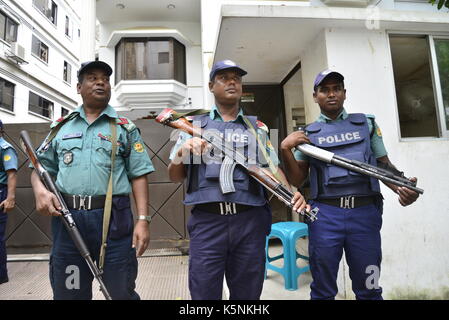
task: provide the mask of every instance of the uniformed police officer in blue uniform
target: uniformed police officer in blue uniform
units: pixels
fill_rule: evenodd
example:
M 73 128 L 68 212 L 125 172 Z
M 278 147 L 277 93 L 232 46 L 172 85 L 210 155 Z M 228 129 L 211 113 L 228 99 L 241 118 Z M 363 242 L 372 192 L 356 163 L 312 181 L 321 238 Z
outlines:
M 381 132 L 372 115 L 358 114 L 348 114 L 343 106 L 346 95 L 343 75 L 335 71 L 325 70 L 317 75 L 314 85 L 314 101 L 320 105 L 321 113 L 317 121 L 307 126 L 304 131 L 296 131 L 285 138 L 281 144 L 281 153 L 289 182 L 299 188 L 309 175 L 312 207 L 320 207 L 319 219 L 309 224 L 309 246 L 310 264 L 313 281 L 311 285 L 311 299 L 334 299 L 337 292 L 336 280 L 340 261 L 344 249 L 352 283 L 352 287 L 357 299 L 382 299 L 382 290 L 376 282 L 367 278 L 375 272 L 377 276 L 380 272 L 381 258 L 381 235 L 383 199 L 378 180 L 332 165 L 327 164 L 306 156 L 298 151 L 293 154 L 291 150 L 298 144 L 309 143 L 349 159 L 353 159 L 386 168 L 395 169 L 388 157 L 382 139 Z M 406 206 L 414 202 L 418 197 L 417 193 L 407 188 L 387 184 L 399 197 L 400 204 Z
M 17 153 L 11 144 L 4 140 L 3 135 L 3 124 L 0 119 L 0 200 L 0 284 L 8 282 L 6 245 L 5 241 L 6 233 L 5 235 L 7 220 L 7 214 L 15 207 L 16 175 L 18 164 Z
M 225 274 L 231 300 L 249 299 L 255 300 L 260 298 L 264 280 L 265 262 L 265 240 L 271 229 L 271 211 L 263 188 L 238 165 L 234 170 L 233 179 L 236 192 L 224 194 L 220 190 L 219 174 L 222 158 L 207 158 L 211 153 L 206 142 L 199 137 L 192 137 L 182 132 L 170 156 L 171 162 L 168 167 L 170 178 L 173 182 L 181 182 L 187 178 L 187 190 L 185 200 L 185 205 L 193 205 L 192 214 L 188 222 L 188 229 L 190 237 L 189 266 L 189 288 L 192 300 L 218 300 L 222 298 L 223 280 Z M 247 72 L 230 60 L 215 62 L 210 74 L 209 88 L 215 98 L 215 104 L 209 113 L 194 118 L 194 124 L 200 125 L 205 132 L 212 131 L 223 133 L 224 143 L 232 143 L 247 155 L 257 144 L 256 139 L 251 133 L 245 123 L 242 110 L 239 104 L 242 93 L 242 78 Z M 253 117 L 248 117 L 253 127 L 257 129 L 256 133 L 266 146 L 266 150 L 275 166 L 279 163 L 276 153 L 268 140 L 268 131 L 265 125 Z M 304 199 L 298 191 L 294 198 L 294 210 L 301 210 L 307 206 Z M 191 161 L 191 155 L 199 156 L 204 155 L 198 162 Z
M 112 129 L 116 125 L 117 135 L 117 148 L 113 173 L 113 202 L 106 249 L 103 279 L 112 299 L 140 299 L 135 290 L 135 281 L 137 274 L 137 259 L 147 248 L 149 241 L 148 191 L 147 174 L 151 173 L 154 169 L 136 126 L 126 118 L 120 118 L 112 106 L 108 105 L 111 94 L 111 86 L 109 80 L 112 70 L 108 64 L 100 61 L 90 61 L 82 64 L 78 74 L 77 90 L 83 100 L 83 105 L 67 116 L 53 123 L 51 132 L 38 151 L 38 156 L 42 164 L 56 180 L 56 185 L 61 192 L 86 243 L 93 258 L 98 261 L 102 240 L 103 214 L 111 171 Z M 53 244 L 50 263 L 50 279 L 55 299 L 92 299 L 92 275 L 63 225 L 58 210 L 59 205 L 54 195 L 45 189 L 37 174 L 32 172 L 32 183 L 36 200 L 36 207 L 42 214 L 52 216 L 52 226 Z M 136 205 L 138 220 L 134 227 L 129 195 L 132 191 Z M 67 278 L 72 275 L 72 286 L 67 286 Z M 79 286 L 73 278 L 79 274 L 80 278 Z M 56 135 L 48 142 L 54 130 L 58 130 Z

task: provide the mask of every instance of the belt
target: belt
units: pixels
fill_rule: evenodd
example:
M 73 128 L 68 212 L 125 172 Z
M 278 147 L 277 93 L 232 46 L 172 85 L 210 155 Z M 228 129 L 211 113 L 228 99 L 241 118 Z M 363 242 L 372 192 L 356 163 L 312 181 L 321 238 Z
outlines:
M 106 195 L 93 196 L 83 195 L 73 195 L 62 193 L 62 196 L 69 209 L 80 210 L 91 210 L 104 208 L 106 197 Z M 129 195 L 114 195 L 112 198 L 114 199 L 118 197 L 129 197 Z
M 326 204 L 342 208 L 348 209 L 352 209 L 374 203 L 376 198 L 375 196 L 347 196 L 343 197 L 330 199 L 317 199 L 317 201 Z
M 253 208 L 253 206 L 245 205 L 229 202 L 213 202 L 211 203 L 207 203 L 199 204 L 195 205 L 195 208 L 201 211 L 209 213 L 224 215 L 232 215 L 247 211 L 252 208 Z

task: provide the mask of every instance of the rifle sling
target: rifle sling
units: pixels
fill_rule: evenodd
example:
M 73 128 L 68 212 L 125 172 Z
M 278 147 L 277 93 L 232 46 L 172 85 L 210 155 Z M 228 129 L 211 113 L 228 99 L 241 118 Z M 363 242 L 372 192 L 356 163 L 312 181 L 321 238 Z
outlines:
M 102 240 L 102 244 L 100 249 L 99 264 L 99 268 L 102 273 L 103 270 L 104 262 L 107 243 L 107 239 L 112 207 L 113 183 L 113 175 L 115 159 L 117 147 L 117 127 L 116 123 L 115 118 L 110 118 L 111 141 L 112 145 L 111 158 L 111 170 L 106 198 L 104 208 L 103 225 Z

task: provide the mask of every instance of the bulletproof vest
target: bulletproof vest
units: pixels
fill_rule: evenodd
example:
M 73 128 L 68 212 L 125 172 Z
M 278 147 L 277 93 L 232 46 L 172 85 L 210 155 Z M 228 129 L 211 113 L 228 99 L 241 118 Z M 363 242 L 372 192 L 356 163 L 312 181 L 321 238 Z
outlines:
M 192 205 L 213 202 L 231 202 L 254 206 L 261 206 L 266 203 L 266 199 L 263 187 L 248 175 L 245 169 L 236 164 L 233 174 L 233 180 L 236 191 L 231 193 L 222 194 L 220 187 L 219 175 L 222 161 L 224 154 L 219 152 L 214 148 L 211 151 L 201 157 L 197 157 L 191 156 L 191 161 L 187 168 L 187 179 L 188 183 L 186 195 L 184 202 L 187 205 Z M 194 125 L 201 125 L 205 137 L 210 137 L 214 134 L 222 137 L 221 141 L 234 148 L 239 150 L 252 159 L 257 163 L 257 144 L 256 139 L 246 127 L 241 123 L 213 121 L 208 114 L 194 117 Z M 256 129 L 256 117 L 247 117 Z
M 331 152 L 347 159 L 368 163 L 372 165 L 376 165 L 376 160 L 371 150 L 370 143 L 370 135 L 366 115 L 357 113 L 359 114 L 349 114 L 348 118 L 342 121 L 326 123 L 322 122 L 314 122 L 306 127 L 307 134 L 313 145 Z M 378 180 L 340 167 L 311 158 L 310 161 L 310 173 L 311 199 L 322 198 L 333 198 L 352 195 L 355 196 L 364 196 L 377 195 L 381 192 Z

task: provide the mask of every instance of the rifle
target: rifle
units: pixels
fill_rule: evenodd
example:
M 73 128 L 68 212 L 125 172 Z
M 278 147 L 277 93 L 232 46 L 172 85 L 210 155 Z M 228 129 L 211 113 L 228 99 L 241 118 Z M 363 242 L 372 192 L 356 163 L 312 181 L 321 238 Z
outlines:
M 68 232 L 81 255 L 86 261 L 92 273 L 100 285 L 100 289 L 107 301 L 112 299 L 102 280 L 102 273 L 93 261 L 88 249 L 63 198 L 56 186 L 52 178 L 46 169 L 42 165 L 38 159 L 31 142 L 30 136 L 26 130 L 20 132 L 22 148 L 30 160 L 37 171 L 40 178 L 45 185 L 47 189 L 55 195 L 62 208 L 60 211 L 62 215 L 60 216 Z
M 247 157 L 241 152 L 227 145 L 221 143 L 222 139 L 217 133 L 212 130 L 205 136 L 202 129 L 194 126 L 186 118 L 177 116 L 176 112 L 170 108 L 166 108 L 157 116 L 155 120 L 163 125 L 167 125 L 173 128 L 181 130 L 193 136 L 200 136 L 215 148 L 220 151 L 225 155 L 225 159 L 222 164 L 220 172 L 220 185 L 223 193 L 235 192 L 232 183 L 232 171 L 237 164 L 243 167 L 250 176 L 274 194 L 290 208 L 294 207 L 291 203 L 293 197 L 293 193 L 285 187 L 264 169 L 255 164 L 248 164 L 256 161 L 247 162 Z M 317 220 L 317 216 L 318 208 L 314 208 L 309 212 L 303 210 L 299 213 L 306 217 L 312 222 Z
M 347 159 L 331 152 L 308 144 L 301 144 L 295 147 L 295 148 L 301 152 L 311 157 L 327 163 L 333 164 L 342 168 L 375 178 L 388 183 L 403 187 L 406 187 L 420 194 L 423 194 L 424 190 L 416 187 L 416 182 L 412 182 L 404 176 L 402 172 L 398 172 L 400 176 L 396 175 L 392 172 L 360 161 Z

